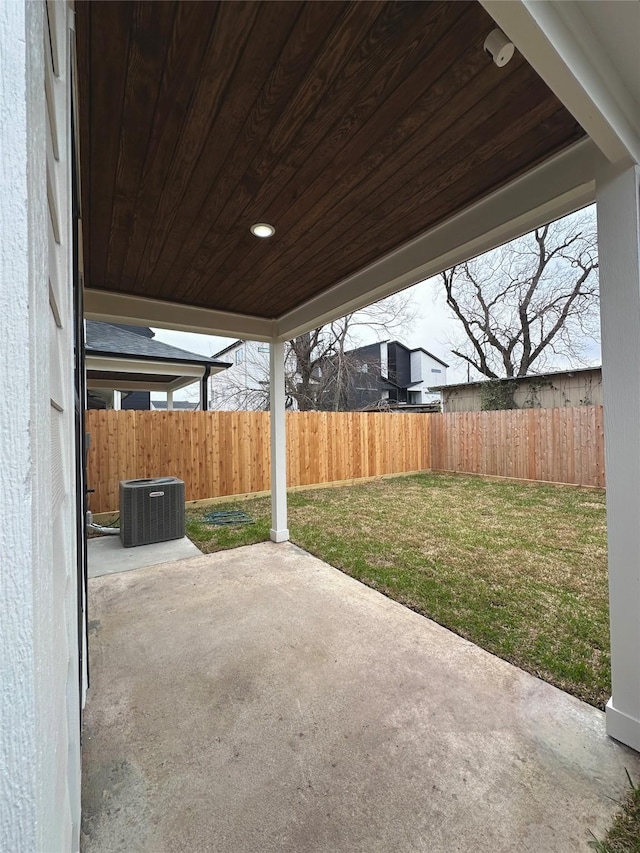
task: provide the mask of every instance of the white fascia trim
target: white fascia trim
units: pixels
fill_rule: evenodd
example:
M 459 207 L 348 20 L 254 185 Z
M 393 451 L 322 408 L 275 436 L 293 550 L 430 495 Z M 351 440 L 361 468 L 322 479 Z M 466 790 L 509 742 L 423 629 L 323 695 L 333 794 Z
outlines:
M 270 342 L 274 335 L 274 321 L 254 316 L 214 310 L 113 292 L 101 291 L 85 288 L 84 293 L 84 312 L 87 319 L 103 321 L 145 325 L 155 327 L 203 334 Z
M 92 370 L 125 373 L 135 373 L 169 375 L 176 377 L 189 377 L 200 378 L 204 375 L 205 365 L 175 363 L 168 361 L 141 360 L 91 355 L 87 352 L 86 359 L 86 370 Z
M 546 223 L 584 207 L 595 200 L 595 172 L 605 159 L 591 140 L 584 139 L 438 226 L 401 247 L 278 319 L 276 340 L 287 340 L 431 277 L 442 271 L 516 238 Z
M 514 43 L 524 57 L 586 131 L 611 163 L 640 162 L 640 119 L 637 106 L 576 3 L 560 3 L 541 0 L 480 0 L 481 4 L 499 26 Z

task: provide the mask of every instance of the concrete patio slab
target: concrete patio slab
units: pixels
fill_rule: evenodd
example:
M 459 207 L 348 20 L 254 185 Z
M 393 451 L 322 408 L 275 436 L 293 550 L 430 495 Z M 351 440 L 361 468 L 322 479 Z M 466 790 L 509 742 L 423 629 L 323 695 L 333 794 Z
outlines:
M 88 577 L 93 578 L 148 567 L 200 555 L 203 553 L 186 537 L 174 540 L 128 548 L 124 548 L 118 535 L 109 535 L 96 538 L 88 539 Z
M 626 787 L 625 769 L 640 774 L 640 756 L 606 737 L 602 713 L 493 656 L 289 544 L 268 543 L 103 578 L 90 581 L 91 684 L 84 731 L 84 853 L 139 851 L 150 853 L 310 853 L 566 853 L 588 850 L 589 830 L 601 835 Z

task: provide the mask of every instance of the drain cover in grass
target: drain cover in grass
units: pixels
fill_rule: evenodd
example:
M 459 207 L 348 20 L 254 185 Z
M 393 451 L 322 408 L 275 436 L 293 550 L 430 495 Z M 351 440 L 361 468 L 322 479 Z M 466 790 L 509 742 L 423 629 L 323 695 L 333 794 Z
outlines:
M 205 514 L 202 520 L 206 523 L 219 526 L 225 525 L 254 524 L 254 520 L 247 514 L 241 511 L 218 511 Z

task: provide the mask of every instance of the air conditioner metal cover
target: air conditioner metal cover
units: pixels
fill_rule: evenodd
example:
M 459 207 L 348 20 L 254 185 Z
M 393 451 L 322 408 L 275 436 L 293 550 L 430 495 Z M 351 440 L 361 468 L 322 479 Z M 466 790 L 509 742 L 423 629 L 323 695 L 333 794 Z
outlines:
M 182 538 L 185 534 L 185 486 L 183 481 L 174 477 L 161 477 L 120 481 L 120 537 L 124 548 Z

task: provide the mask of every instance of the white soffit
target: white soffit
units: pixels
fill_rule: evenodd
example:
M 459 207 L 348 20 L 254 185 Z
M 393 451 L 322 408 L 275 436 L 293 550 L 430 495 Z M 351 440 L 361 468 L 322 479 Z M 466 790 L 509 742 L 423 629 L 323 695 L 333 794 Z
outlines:
M 268 319 L 252 316 L 212 310 L 193 306 L 156 300 L 119 293 L 84 288 L 84 314 L 86 319 L 127 324 L 140 324 L 160 328 L 211 335 L 260 341 L 270 341 L 274 336 L 274 322 Z

